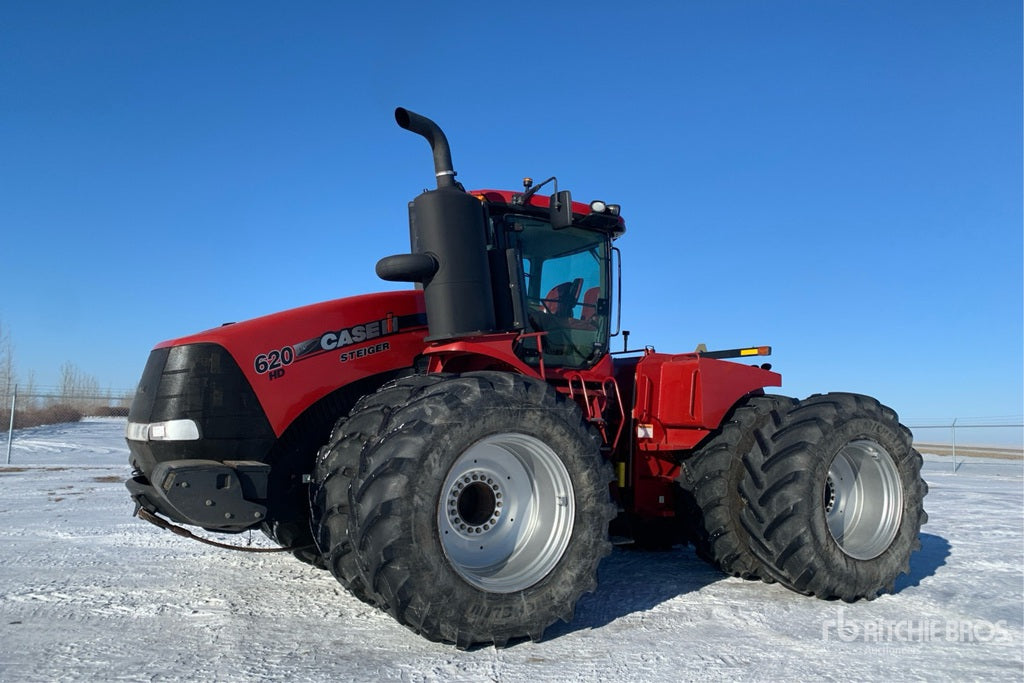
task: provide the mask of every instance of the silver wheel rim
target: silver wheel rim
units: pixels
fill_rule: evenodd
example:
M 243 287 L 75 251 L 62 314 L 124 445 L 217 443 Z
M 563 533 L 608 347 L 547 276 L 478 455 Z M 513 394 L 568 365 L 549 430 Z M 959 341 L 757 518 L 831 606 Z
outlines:
M 903 491 L 897 466 L 888 451 L 876 442 L 864 439 L 850 442 L 837 453 L 830 464 L 823 494 L 823 501 L 828 529 L 843 552 L 854 559 L 869 560 L 881 555 L 891 544 L 899 529 L 903 508 Z
M 441 545 L 450 564 L 461 577 L 471 584 L 488 592 L 509 593 L 528 588 L 547 576 L 564 554 L 572 534 L 575 512 L 574 492 L 568 471 L 553 450 L 538 438 L 518 433 L 503 433 L 487 437 L 471 446 L 455 461 L 444 482 L 438 507 L 437 519 Z

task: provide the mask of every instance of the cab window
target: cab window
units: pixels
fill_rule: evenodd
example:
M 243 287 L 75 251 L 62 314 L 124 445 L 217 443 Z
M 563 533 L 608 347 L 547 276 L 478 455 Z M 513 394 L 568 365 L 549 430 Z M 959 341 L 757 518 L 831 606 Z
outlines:
M 608 267 L 608 239 L 603 233 L 572 227 L 555 231 L 546 221 L 516 216 L 512 233 L 522 258 L 524 279 L 521 289 L 525 292 L 529 326 L 534 331 L 543 331 L 542 348 L 545 365 L 579 368 L 590 366 L 606 352 L 608 341 L 609 286 Z

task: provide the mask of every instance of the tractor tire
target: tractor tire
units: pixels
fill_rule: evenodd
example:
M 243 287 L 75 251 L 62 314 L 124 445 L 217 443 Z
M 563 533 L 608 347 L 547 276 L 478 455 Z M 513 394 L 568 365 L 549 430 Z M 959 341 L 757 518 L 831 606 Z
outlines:
M 332 443 L 330 427 L 338 428 L 337 416 L 348 414 L 360 398 L 375 391 L 387 380 L 382 376 L 375 376 L 354 382 L 338 389 L 319 401 L 315 410 L 308 410 L 291 424 L 275 445 L 267 460 L 271 467 L 271 476 L 268 486 L 269 516 L 260 527 L 263 533 L 282 547 L 291 548 L 295 557 L 318 568 L 327 569 L 315 539 L 315 518 L 310 518 L 311 498 L 310 473 L 323 450 L 324 442 Z M 413 368 L 405 368 L 389 373 L 391 379 L 414 374 Z
M 323 564 L 349 592 L 364 602 L 373 603 L 372 596 L 361 579 L 348 533 L 351 483 L 359 468 L 360 455 L 365 444 L 375 436 L 394 406 L 405 402 L 413 393 L 442 379 L 435 375 L 412 375 L 393 381 L 374 393 L 364 396 L 353 407 L 349 415 L 338 420 L 327 443 L 317 454 L 310 490 L 310 524 Z
M 734 406 L 718 430 L 681 463 L 678 481 L 685 504 L 684 520 L 697 555 L 726 574 L 747 579 L 773 582 L 756 555 L 751 551 L 749 537 L 741 522 L 741 515 L 748 502 L 739 492 L 746 464 L 754 454 L 761 457 L 763 448 L 778 428 L 785 414 L 798 403 L 794 398 L 772 395 L 746 397 Z
M 321 569 L 325 568 L 321 555 L 317 548 L 309 531 L 307 523 L 303 523 L 291 521 L 273 521 L 262 524 L 260 528 L 264 535 L 283 548 L 290 548 L 293 556 L 305 563 Z
M 352 485 L 349 531 L 364 584 L 372 589 L 374 601 L 398 621 L 430 640 L 454 643 L 459 649 L 486 642 L 499 647 L 523 637 L 539 640 L 546 628 L 558 619 L 570 621 L 581 594 L 595 589 L 598 564 L 611 550 L 607 528 L 616 511 L 610 497 L 611 467 L 600 455 L 600 439 L 576 405 L 541 381 L 501 371 L 447 376 L 410 394 L 407 401 L 395 404 L 362 454 L 360 471 Z
M 874 598 L 881 593 L 893 591 L 895 578 L 909 571 L 909 557 L 920 547 L 919 532 L 927 517 L 922 504 L 928 488 L 920 475 L 922 457 L 912 448 L 912 433 L 898 421 L 897 413 L 870 397 L 847 393 L 833 393 L 808 397 L 787 414 L 766 448 L 750 457 L 740 489 L 749 503 L 741 515 L 753 551 L 778 582 L 798 592 L 826 599 L 841 599 L 848 602 Z

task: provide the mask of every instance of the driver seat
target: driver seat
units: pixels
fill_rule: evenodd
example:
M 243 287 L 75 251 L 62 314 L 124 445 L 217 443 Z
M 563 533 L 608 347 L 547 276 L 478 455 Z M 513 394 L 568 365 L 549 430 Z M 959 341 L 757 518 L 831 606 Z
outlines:
M 552 314 L 559 318 L 572 318 L 572 310 L 578 300 L 583 281 L 581 277 L 574 280 L 559 284 L 552 288 L 544 300 L 545 308 Z

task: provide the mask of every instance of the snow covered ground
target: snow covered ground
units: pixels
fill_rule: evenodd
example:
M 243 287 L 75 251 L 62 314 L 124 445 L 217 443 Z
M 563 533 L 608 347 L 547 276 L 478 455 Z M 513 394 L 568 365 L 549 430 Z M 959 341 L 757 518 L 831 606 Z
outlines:
M 922 532 L 922 544 L 896 594 L 853 605 L 809 599 L 776 586 L 723 577 L 696 558 L 688 547 L 658 554 L 617 549 L 602 565 L 599 590 L 580 601 L 574 622 L 551 627 L 542 642 L 464 652 L 424 640 L 348 595 L 330 576 L 285 554 L 246 554 L 219 550 L 176 536 L 131 517 L 132 506 L 122 482 L 129 473 L 121 419 L 79 422 L 16 432 L 11 465 L 0 467 L 0 678 L 5 681 L 100 680 L 502 680 L 615 680 L 645 681 L 711 679 L 953 680 L 993 678 L 1024 681 L 1024 464 L 1020 461 L 969 459 L 954 475 L 948 458 L 926 455 L 929 522 Z M 252 535 L 253 545 L 267 545 L 262 535 Z

